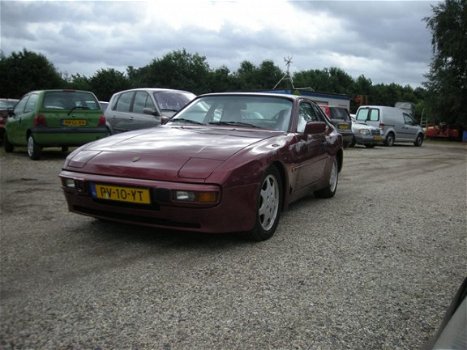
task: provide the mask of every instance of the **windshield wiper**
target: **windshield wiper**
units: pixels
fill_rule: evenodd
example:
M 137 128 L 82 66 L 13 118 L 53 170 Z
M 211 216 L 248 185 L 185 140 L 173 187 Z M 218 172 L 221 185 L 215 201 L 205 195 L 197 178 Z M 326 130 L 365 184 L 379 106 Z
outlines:
M 209 122 L 210 125 L 219 125 L 236 126 L 240 126 L 256 128 L 262 128 L 258 126 L 253 124 L 243 122 L 229 121 L 220 121 L 218 122 Z
M 67 115 L 69 116 L 74 110 L 79 109 L 90 109 L 89 107 L 83 106 L 73 106 L 75 107 L 71 108 Z
M 173 119 L 170 119 L 169 122 L 175 122 L 179 121 L 181 122 L 185 122 L 198 125 L 205 125 L 204 123 L 193 120 L 182 118 L 177 118 Z

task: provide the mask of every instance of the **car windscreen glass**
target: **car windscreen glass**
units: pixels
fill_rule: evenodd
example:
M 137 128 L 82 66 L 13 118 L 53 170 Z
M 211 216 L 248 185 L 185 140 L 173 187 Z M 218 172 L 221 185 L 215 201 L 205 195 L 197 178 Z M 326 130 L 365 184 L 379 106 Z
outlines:
M 291 100 L 279 97 L 259 96 L 249 96 L 233 95 L 231 96 L 208 96 L 200 98 L 177 115 L 172 120 L 174 121 L 180 118 L 192 120 L 202 123 L 224 126 L 227 125 L 257 127 L 274 130 L 286 130 L 289 124 L 291 114 L 292 104 Z
M 178 111 L 189 103 L 195 96 L 190 94 L 180 93 L 182 92 L 164 91 L 158 91 L 153 93 L 153 95 L 160 109 L 160 110 L 173 111 Z
M 101 109 L 100 105 L 96 99 L 93 94 L 87 92 L 75 91 L 50 91 L 45 93 L 42 106 L 46 109 L 55 109 L 72 110 L 76 109 L 95 110 L 99 110 Z

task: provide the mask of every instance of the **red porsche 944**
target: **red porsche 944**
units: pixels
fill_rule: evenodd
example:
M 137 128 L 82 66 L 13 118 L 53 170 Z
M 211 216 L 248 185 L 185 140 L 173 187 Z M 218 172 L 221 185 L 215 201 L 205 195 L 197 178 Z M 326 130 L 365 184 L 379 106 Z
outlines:
M 235 232 L 248 232 L 253 240 L 265 240 L 273 235 L 279 222 L 280 214 L 291 202 L 310 194 L 323 198 L 333 197 L 336 191 L 339 173 L 343 163 L 342 137 L 327 119 L 318 105 L 306 97 L 266 93 L 213 93 L 199 96 L 175 115 L 159 126 L 115 135 L 82 146 L 68 156 L 59 176 L 70 211 L 102 219 L 165 228 L 212 233 Z

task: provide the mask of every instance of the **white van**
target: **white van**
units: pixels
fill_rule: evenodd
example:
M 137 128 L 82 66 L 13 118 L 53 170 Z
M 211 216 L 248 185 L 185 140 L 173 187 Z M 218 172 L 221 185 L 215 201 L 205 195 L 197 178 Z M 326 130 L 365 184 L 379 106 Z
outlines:
M 396 142 L 409 142 L 414 143 L 415 146 L 421 146 L 423 142 L 424 136 L 423 130 L 417 122 L 406 112 L 399 108 L 384 106 L 367 105 L 365 106 L 360 106 L 356 113 L 356 121 L 365 123 L 380 128 L 385 146 L 391 146 Z

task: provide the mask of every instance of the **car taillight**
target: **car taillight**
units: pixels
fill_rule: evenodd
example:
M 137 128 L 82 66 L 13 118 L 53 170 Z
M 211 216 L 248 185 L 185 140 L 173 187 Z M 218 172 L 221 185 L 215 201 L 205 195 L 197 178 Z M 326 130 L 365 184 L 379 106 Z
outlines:
M 106 124 L 106 120 L 104 116 L 102 115 L 99 117 L 98 126 L 105 126 Z
M 35 115 L 33 122 L 33 125 L 36 127 L 42 126 L 45 127 L 47 125 L 45 116 L 41 114 L 37 114 L 39 115 Z

